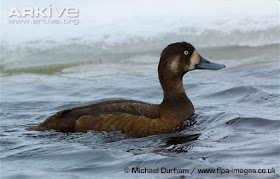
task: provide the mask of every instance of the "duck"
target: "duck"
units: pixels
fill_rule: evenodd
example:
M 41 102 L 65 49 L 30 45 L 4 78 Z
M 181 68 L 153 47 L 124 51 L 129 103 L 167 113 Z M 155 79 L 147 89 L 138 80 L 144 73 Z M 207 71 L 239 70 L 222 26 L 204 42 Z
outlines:
M 181 129 L 184 124 L 184 122 L 190 120 L 194 113 L 195 109 L 191 101 L 186 94 L 183 84 L 183 76 L 188 72 L 198 69 L 219 70 L 225 67 L 225 65 L 211 62 L 202 57 L 191 44 L 183 41 L 170 44 L 162 51 L 158 67 L 158 75 L 159 81 L 163 90 L 163 101 L 159 104 L 152 104 L 140 101 L 132 100 L 111 100 L 83 106 L 62 110 L 47 118 L 45 121 L 38 125 L 28 128 L 28 130 L 34 130 L 38 131 L 53 130 L 60 132 L 74 132 L 101 131 L 111 132 L 116 131 L 120 131 L 134 137 L 144 137 L 152 135 L 166 134 L 173 133 Z

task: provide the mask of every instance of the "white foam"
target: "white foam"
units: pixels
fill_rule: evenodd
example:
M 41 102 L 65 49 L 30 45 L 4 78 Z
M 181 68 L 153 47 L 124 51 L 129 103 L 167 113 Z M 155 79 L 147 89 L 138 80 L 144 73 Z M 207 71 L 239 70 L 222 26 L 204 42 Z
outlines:
M 213 0 L 209 1 L 201 0 L 138 0 L 134 1 L 124 0 L 112 1 L 106 0 L 102 1 L 92 0 L 79 1 L 69 0 L 58 0 L 54 1 L 50 0 L 43 1 L 31 0 L 10 0 L 3 2 L 2 13 L 3 28 L 2 38 L 5 43 L 12 44 L 20 44 L 31 41 L 43 41 L 52 40 L 63 43 L 70 39 L 77 38 L 81 40 L 90 41 L 89 43 L 104 42 L 108 45 L 118 43 L 128 43 L 138 41 L 149 41 L 149 39 L 164 39 L 165 43 L 179 39 L 189 41 L 189 39 L 198 45 L 204 46 L 197 38 L 205 36 L 209 38 L 205 45 L 253 45 L 275 43 L 279 42 L 278 36 L 279 20 L 279 1 L 249 0 Z M 50 3 L 55 8 L 72 7 L 79 8 L 80 12 L 79 21 L 80 25 L 30 25 L 14 25 L 8 24 L 8 13 L 11 8 L 15 7 L 19 9 L 23 7 L 48 7 Z M 229 40 L 222 43 L 214 42 L 217 37 L 219 42 L 223 38 L 229 38 Z M 247 36 L 252 32 L 254 36 L 242 41 L 243 36 Z M 230 38 L 231 34 L 237 37 Z M 268 30 L 270 34 L 265 34 Z M 242 36 L 238 39 L 238 34 Z M 204 43 L 207 40 L 203 39 Z

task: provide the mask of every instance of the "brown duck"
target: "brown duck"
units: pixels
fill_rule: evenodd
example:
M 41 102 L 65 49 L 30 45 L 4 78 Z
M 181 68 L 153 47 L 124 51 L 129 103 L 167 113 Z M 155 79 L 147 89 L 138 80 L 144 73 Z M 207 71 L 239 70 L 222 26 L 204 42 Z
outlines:
M 192 103 L 185 93 L 182 80 L 185 73 L 195 69 L 203 69 L 218 70 L 224 68 L 225 66 L 221 64 L 212 63 L 200 56 L 196 50 L 191 44 L 184 42 L 178 42 L 168 45 L 162 52 L 158 67 L 158 75 L 164 94 L 163 101 L 159 104 L 151 104 L 139 101 L 129 100 L 114 100 L 97 103 L 95 104 L 68 109 L 61 111 L 51 116 L 38 126 L 30 127 L 29 130 L 48 130 L 53 129 L 62 132 L 85 132 L 89 130 L 101 131 L 105 131 L 109 132 L 114 131 L 121 131 L 135 137 L 142 137 L 151 135 L 176 132 L 182 126 L 184 121 L 189 120 L 195 111 Z

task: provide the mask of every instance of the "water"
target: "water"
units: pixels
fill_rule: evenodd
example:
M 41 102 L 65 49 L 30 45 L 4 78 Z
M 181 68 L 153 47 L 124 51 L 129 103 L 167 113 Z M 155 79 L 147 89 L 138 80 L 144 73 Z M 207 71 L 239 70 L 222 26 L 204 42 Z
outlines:
M 117 14 L 111 20 L 112 14 L 103 17 L 98 7 L 108 6 L 108 3 L 93 2 L 94 11 L 84 3 L 79 4 L 69 1 L 69 6 L 79 7 L 81 12 L 93 13 L 93 23 L 89 23 L 90 18 L 85 14 L 80 16 L 81 24 L 76 27 L 47 25 L 38 27 L 30 25 L 9 25 L 4 22 L 2 43 L 1 84 L 1 178 L 8 178 L 171 178 L 238 178 L 279 178 L 279 124 L 279 107 L 280 103 L 279 92 L 279 31 L 278 2 L 247 1 L 242 7 L 237 5 L 242 1 L 226 2 L 213 1 L 209 9 L 194 2 L 191 12 L 204 12 L 200 14 L 183 13 L 186 6 L 190 6 L 190 2 L 183 3 L 181 8 L 168 1 L 164 2 L 158 10 L 156 1 L 146 8 L 138 1 L 139 10 L 129 10 L 136 5 L 121 0 L 119 5 L 113 4 L 105 11 Z M 161 50 L 170 43 L 183 40 L 191 42 L 202 56 L 214 62 L 226 64 L 226 68 L 219 71 L 191 71 L 184 76 L 184 84 L 187 94 L 195 106 L 197 124 L 177 133 L 151 136 L 142 138 L 134 138 L 119 132 L 62 133 L 51 131 L 42 132 L 25 130 L 25 128 L 42 122 L 51 114 L 63 109 L 89 104 L 110 99 L 132 99 L 155 103 L 160 103 L 162 99 L 162 92 L 157 76 L 157 66 Z M 216 168 L 226 169 L 276 169 L 276 173 L 268 174 L 219 174 L 200 174 L 197 169 Z M 175 173 L 135 174 L 131 173 L 132 167 L 155 169 L 163 167 L 168 168 L 189 169 L 189 173 Z M 3 3 L 3 13 L 15 5 L 15 0 Z M 178 7 L 176 14 L 171 15 L 165 11 L 172 7 Z M 62 7 L 64 2 L 59 0 L 55 7 Z M 29 33 L 36 27 L 41 33 Z M 73 33 L 65 31 L 68 27 Z M 134 18 L 126 16 L 132 13 Z M 201 24 L 193 19 L 200 19 Z M 20 32 L 27 34 L 22 37 Z M 127 166 L 130 171 L 125 173 Z M 122 28 L 125 24 L 129 28 Z M 157 14 L 152 16 L 154 10 Z M 44 3 L 38 4 L 44 7 Z M 49 35 L 55 32 L 54 36 Z

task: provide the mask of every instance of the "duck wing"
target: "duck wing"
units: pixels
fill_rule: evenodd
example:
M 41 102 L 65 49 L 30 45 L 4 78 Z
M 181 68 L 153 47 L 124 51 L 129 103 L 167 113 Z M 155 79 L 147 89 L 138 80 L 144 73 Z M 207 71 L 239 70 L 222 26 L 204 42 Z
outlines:
M 131 100 L 110 100 L 112 101 L 107 101 L 94 104 L 91 105 L 78 107 L 65 110 L 61 111 L 56 114 L 58 118 L 69 118 L 77 120 L 79 118 L 84 115 L 88 115 L 97 116 L 105 114 L 112 114 L 119 115 L 123 113 L 125 113 L 135 115 L 140 115 L 145 116 L 151 118 L 155 118 L 160 116 L 159 111 L 159 106 L 154 104 L 147 103 L 139 101 Z
M 37 126 L 29 128 L 31 130 L 46 130 L 53 129 L 57 131 L 66 132 L 85 132 L 88 130 L 105 131 L 110 132 L 119 130 L 129 134 L 136 137 L 140 137 L 154 134 L 163 133 L 167 130 L 168 126 L 164 120 L 160 118 L 160 114 L 159 105 L 151 104 L 139 101 L 129 100 L 111 100 L 90 105 L 73 108 L 61 111 L 47 118 L 44 122 Z

